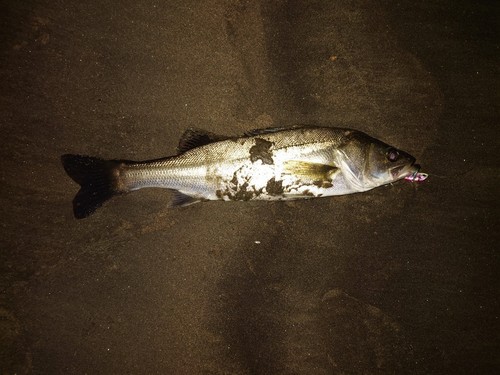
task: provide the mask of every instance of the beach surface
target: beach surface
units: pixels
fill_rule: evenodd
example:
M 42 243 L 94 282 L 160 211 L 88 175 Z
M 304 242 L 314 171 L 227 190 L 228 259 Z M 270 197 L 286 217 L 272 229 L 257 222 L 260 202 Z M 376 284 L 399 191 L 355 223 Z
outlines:
M 263 1 L 110 1 L 2 1 L 0 31 L 0 226 L 0 374 L 491 374 L 499 372 L 499 162 L 499 7 L 494 2 L 446 1 Z M 172 193 L 157 188 L 113 198 L 88 219 L 74 220 L 71 202 L 79 188 L 63 170 L 59 157 L 67 152 L 113 159 L 147 160 L 174 154 L 180 136 L 186 128 L 200 128 L 219 134 L 238 135 L 250 129 L 298 124 L 345 127 L 361 130 L 415 156 L 430 178 L 419 184 L 403 181 L 361 194 L 290 202 L 208 202 L 180 208 L 168 208 Z

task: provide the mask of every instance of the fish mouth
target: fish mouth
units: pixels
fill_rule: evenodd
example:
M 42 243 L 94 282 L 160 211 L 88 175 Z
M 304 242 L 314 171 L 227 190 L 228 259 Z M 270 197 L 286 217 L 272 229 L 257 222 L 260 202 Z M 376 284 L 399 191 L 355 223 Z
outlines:
M 415 161 L 414 161 L 410 164 L 402 165 L 394 168 L 390 171 L 394 179 L 397 180 L 410 176 L 416 176 L 416 175 L 419 171 L 421 167 L 420 165 L 415 163 Z

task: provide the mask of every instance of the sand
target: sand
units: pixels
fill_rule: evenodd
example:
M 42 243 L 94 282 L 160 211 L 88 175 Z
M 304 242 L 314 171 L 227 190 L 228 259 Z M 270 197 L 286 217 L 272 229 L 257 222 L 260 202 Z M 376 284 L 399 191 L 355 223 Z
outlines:
M 398 374 L 484 374 L 498 371 L 498 104 L 498 8 L 493 2 L 441 1 L 383 1 L 376 4 L 364 1 L 120 1 L 4 1 L 1 21 L 0 190 L 0 372 L 7 374 Z M 296 125 L 296 123 L 357 128 L 415 155 L 430 178 L 420 185 L 405 181 L 357 195 L 292 202 L 211 202 L 169 210 L 170 192 L 148 189 L 114 199 L 86 220 L 74 220 L 70 203 L 79 187 L 67 177 L 58 158 L 68 152 L 111 158 L 144 160 L 173 154 L 181 133 L 190 126 L 232 136 L 256 127 Z

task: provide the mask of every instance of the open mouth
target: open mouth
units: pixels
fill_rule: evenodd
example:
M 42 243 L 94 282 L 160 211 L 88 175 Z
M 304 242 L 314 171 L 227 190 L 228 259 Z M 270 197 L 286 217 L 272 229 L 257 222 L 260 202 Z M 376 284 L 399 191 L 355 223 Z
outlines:
M 427 179 L 429 174 L 420 172 L 420 165 L 415 165 L 416 169 L 417 168 L 415 172 L 410 175 L 404 177 L 404 179 L 413 182 L 421 182 Z
M 421 168 L 419 164 L 415 164 L 415 160 L 410 164 L 408 164 L 395 167 L 391 170 L 392 177 L 395 179 L 400 179 L 412 176 L 416 176 Z

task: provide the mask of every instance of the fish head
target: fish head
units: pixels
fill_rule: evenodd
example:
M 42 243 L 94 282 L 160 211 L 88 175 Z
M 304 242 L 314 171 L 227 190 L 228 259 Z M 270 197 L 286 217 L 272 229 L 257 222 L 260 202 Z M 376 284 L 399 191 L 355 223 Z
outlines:
M 415 164 L 416 159 L 411 155 L 405 152 L 367 135 L 361 132 L 353 131 L 342 148 L 343 160 L 343 164 L 347 169 L 348 180 L 361 191 L 370 189 L 396 181 L 417 173 L 420 167 Z

